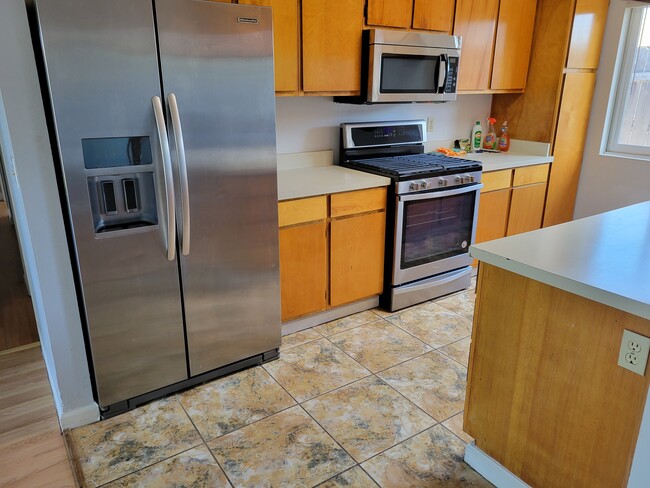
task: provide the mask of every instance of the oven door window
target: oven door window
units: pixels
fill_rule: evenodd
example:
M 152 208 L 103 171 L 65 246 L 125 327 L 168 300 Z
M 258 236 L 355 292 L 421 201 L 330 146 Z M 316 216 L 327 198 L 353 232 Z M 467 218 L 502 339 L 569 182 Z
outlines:
M 440 56 L 405 55 L 401 54 L 387 54 L 383 53 L 381 60 L 380 93 L 438 93 L 438 75 L 440 67 Z M 406 72 L 409 76 L 404 76 Z
M 458 255 L 467 253 L 472 238 L 476 192 L 472 191 L 467 193 L 438 198 L 404 202 L 402 238 L 401 268 L 405 269 Z

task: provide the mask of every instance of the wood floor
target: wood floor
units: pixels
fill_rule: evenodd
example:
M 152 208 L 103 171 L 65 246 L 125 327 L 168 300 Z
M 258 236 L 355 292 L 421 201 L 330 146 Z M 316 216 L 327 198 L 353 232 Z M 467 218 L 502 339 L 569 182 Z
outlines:
M 23 277 L 23 269 L 15 231 L 9 219 L 6 203 L 0 201 L 0 351 L 6 350 L 33 343 L 39 340 L 31 298 L 29 296 Z
M 73 477 L 63 439 L 60 432 L 43 359 L 39 344 L 20 349 L 0 353 L 0 487 L 24 488 L 65 488 L 77 486 Z

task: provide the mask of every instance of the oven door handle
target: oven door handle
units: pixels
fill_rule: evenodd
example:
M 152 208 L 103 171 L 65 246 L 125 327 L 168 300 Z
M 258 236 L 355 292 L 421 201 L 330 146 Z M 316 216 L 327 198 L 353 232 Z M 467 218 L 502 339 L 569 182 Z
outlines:
M 480 190 L 484 185 L 482 183 L 444 191 L 436 191 L 405 195 L 401 195 L 398 197 L 400 202 L 412 201 L 427 200 L 446 197 Z

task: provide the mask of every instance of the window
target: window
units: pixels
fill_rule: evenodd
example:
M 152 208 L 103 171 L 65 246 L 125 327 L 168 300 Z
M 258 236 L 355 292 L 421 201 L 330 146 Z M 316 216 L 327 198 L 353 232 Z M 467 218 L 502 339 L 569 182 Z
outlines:
M 650 159 L 650 7 L 637 7 L 628 9 L 627 29 L 622 39 L 623 46 L 615 79 L 616 88 L 614 102 L 611 108 L 610 117 L 610 123 L 606 147 L 608 153 L 614 153 L 623 156 L 641 157 L 645 159 Z

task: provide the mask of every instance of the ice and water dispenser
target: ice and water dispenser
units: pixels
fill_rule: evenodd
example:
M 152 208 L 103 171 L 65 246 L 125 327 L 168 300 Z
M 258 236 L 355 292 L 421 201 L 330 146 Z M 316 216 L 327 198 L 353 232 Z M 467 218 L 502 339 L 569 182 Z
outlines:
M 90 174 L 87 179 L 95 233 L 100 234 L 148 226 L 157 225 L 158 221 L 150 138 L 145 136 L 130 137 L 92 138 L 82 140 L 84 165 Z M 124 167 L 123 171 L 115 170 Z

